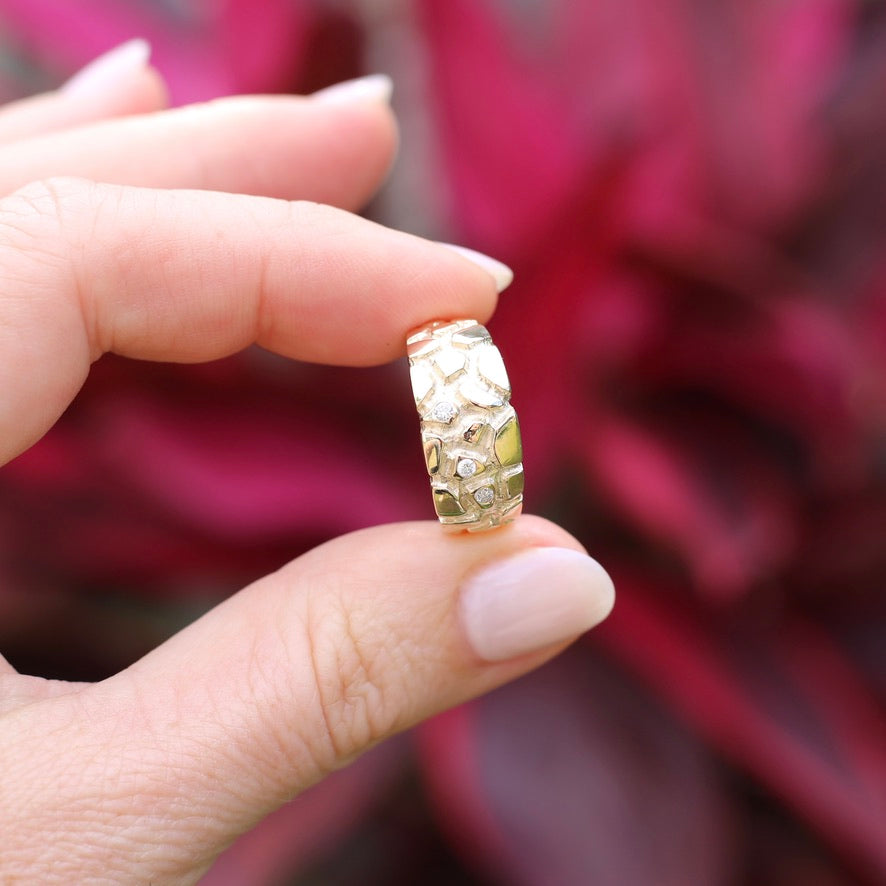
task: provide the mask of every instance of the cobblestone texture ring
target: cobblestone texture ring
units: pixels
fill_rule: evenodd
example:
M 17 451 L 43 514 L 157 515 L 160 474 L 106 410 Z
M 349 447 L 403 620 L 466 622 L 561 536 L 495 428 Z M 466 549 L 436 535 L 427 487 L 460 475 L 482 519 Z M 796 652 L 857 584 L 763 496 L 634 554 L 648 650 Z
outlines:
M 478 531 L 497 527 L 513 520 L 521 511 L 524 485 L 521 438 L 517 416 L 509 402 L 511 390 L 503 360 L 486 329 L 473 319 L 434 323 L 415 331 L 406 341 L 414 399 L 421 419 L 422 444 L 437 514 L 442 524 L 456 530 Z

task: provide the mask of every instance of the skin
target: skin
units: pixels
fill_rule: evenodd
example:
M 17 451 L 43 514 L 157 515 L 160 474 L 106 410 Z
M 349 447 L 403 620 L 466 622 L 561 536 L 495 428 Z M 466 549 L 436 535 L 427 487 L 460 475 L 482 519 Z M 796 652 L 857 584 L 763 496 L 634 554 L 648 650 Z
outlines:
M 243 97 L 168 112 L 159 75 L 148 66 L 109 101 L 55 93 L 17 103 L 0 112 L 0 391 L 0 461 L 6 462 L 44 435 L 75 395 L 94 361 L 108 351 L 139 359 L 187 362 L 216 359 L 256 342 L 287 357 L 345 365 L 370 365 L 401 356 L 407 330 L 436 317 L 490 317 L 498 298 L 493 280 L 482 268 L 438 245 L 350 215 L 374 192 L 392 162 L 398 136 L 390 108 L 373 100 L 332 106 L 296 97 Z M 493 560 L 534 546 L 582 547 L 550 522 L 526 516 L 507 529 L 466 538 L 446 535 L 435 522 L 382 526 L 333 540 L 244 589 L 125 671 L 99 684 L 73 684 L 20 675 L 0 656 L 0 881 L 7 883 L 195 882 L 224 847 L 268 813 L 384 737 L 535 668 L 563 646 L 492 664 L 473 654 L 458 616 L 458 590 L 466 577 Z

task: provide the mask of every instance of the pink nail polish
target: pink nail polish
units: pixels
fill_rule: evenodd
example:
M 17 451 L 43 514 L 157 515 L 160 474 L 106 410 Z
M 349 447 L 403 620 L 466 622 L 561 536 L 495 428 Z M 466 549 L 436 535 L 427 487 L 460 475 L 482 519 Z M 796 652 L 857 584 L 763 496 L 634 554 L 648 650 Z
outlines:
M 500 293 L 510 285 L 514 276 L 510 267 L 491 257 L 472 249 L 459 245 L 438 241 L 439 245 L 453 251 L 482 268 L 493 277 L 498 292 Z
M 71 77 L 59 90 L 65 93 L 76 97 L 99 95 L 112 91 L 118 82 L 147 65 L 151 52 L 150 44 L 145 39 L 137 38 L 124 43 L 96 58 Z
M 608 575 L 595 560 L 574 550 L 557 548 L 533 548 L 492 564 L 472 575 L 463 587 L 460 602 L 462 620 L 469 642 L 478 656 L 488 661 L 501 661 L 546 648 L 575 638 L 603 620 L 611 611 L 614 601 L 614 588 Z
M 390 102 L 393 91 L 393 81 L 389 76 L 382 74 L 374 74 L 351 80 L 340 82 L 319 90 L 310 96 L 311 100 L 319 103 L 331 105 L 342 105 L 363 102 L 374 102 L 385 104 Z

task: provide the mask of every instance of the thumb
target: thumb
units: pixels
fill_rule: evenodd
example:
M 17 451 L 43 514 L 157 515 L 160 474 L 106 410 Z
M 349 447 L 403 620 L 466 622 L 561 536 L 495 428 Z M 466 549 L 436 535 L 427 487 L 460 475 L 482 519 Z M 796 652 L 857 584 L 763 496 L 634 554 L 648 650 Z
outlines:
M 40 868 L 26 871 L 41 883 L 76 872 L 78 882 L 113 873 L 125 882 L 193 882 L 232 839 L 324 775 L 387 736 L 536 667 L 608 614 L 614 599 L 609 577 L 570 535 L 544 520 L 524 516 L 507 528 L 484 534 L 452 536 L 429 522 L 378 527 L 345 536 L 320 547 L 235 595 L 126 671 L 105 682 L 18 709 L 15 735 L 22 764 L 0 803 L 0 815 L 11 828 L 12 858 L 40 859 Z

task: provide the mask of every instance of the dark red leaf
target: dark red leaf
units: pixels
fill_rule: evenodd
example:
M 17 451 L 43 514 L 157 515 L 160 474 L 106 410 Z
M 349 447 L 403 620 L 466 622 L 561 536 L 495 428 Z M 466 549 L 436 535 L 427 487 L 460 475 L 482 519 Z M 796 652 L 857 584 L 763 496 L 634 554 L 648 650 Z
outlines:
M 584 648 L 577 648 L 535 673 L 474 704 L 433 721 L 422 730 L 424 770 L 445 825 L 457 846 L 497 881 L 516 884 L 641 886 L 732 883 L 733 874 L 730 816 L 724 801 L 718 768 L 694 737 L 679 728 L 663 710 Z

